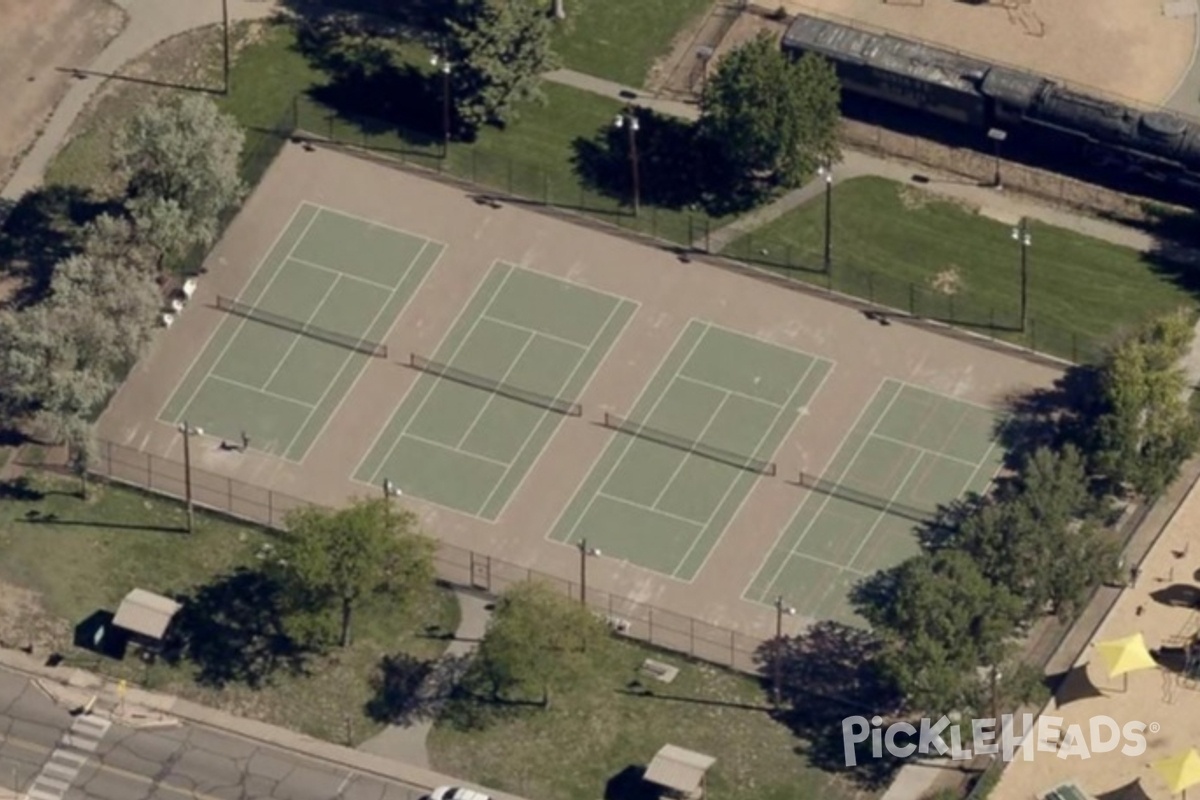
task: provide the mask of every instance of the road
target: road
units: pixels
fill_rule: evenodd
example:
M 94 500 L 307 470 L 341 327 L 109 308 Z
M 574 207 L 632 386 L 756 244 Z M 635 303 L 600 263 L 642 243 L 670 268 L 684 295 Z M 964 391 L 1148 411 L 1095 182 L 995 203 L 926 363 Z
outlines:
M 0 671 L 0 799 L 7 798 L 15 788 L 23 800 L 227 800 L 416 800 L 423 796 L 420 790 L 228 735 L 189 725 L 163 729 L 132 730 L 95 716 L 75 716 L 56 705 L 27 678 Z

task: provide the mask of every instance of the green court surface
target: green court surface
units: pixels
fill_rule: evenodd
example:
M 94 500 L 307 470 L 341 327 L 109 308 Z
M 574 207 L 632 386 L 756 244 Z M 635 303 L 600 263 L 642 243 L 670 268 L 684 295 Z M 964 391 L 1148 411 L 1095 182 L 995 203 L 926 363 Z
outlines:
M 614 437 L 550 533 L 551 539 L 568 544 L 585 540 L 606 554 L 682 580 L 692 580 L 749 493 L 759 474 L 678 446 L 668 446 L 643 435 L 615 432 Z M 769 461 L 831 370 L 831 362 L 692 319 L 627 418 L 669 435 L 741 456 Z
M 229 313 L 208 342 L 160 414 L 161 420 L 174 424 L 184 420 L 211 435 L 239 442 L 243 431 L 249 438 L 251 448 L 300 462 L 371 356 L 272 324 Z M 358 340 L 382 341 L 443 251 L 443 245 L 343 213 L 303 203 L 257 269 L 237 300 L 302 325 Z
M 1003 451 L 992 438 L 997 417 L 992 410 L 889 379 L 884 381 L 820 479 L 819 489 L 800 488 L 807 496 L 745 593 L 746 599 L 767 603 L 780 597 L 807 617 L 863 625 L 850 608 L 849 593 L 855 583 L 876 571 L 896 565 L 919 551 L 914 529 L 939 507 L 969 492 L 984 492 L 1001 467 Z
M 508 264 L 495 263 L 432 359 L 482 380 L 504 384 L 510 395 L 426 372 L 420 376 L 357 469 L 354 479 L 377 486 L 389 479 L 405 493 L 490 521 L 498 516 L 561 422 L 561 414 L 512 396 L 531 393 L 575 402 L 635 311 L 637 303 Z

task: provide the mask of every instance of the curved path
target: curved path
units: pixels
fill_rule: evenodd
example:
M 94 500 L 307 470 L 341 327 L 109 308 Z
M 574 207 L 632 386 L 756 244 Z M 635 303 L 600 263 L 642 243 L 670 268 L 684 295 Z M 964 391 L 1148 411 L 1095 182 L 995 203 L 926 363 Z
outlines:
M 184 32 L 221 21 L 223 9 L 219 0 L 115 0 L 128 15 L 127 27 L 89 64 L 64 64 L 58 66 L 111 74 L 118 72 L 126 63 L 140 56 L 162 41 Z M 65 142 L 73 123 L 106 79 L 99 77 L 89 77 L 77 80 L 57 107 L 34 145 L 24 157 L 8 183 L 0 193 L 0 199 L 15 202 L 26 192 L 41 185 L 47 166 Z M 231 21 L 265 18 L 273 14 L 277 7 L 274 0 L 227 0 Z

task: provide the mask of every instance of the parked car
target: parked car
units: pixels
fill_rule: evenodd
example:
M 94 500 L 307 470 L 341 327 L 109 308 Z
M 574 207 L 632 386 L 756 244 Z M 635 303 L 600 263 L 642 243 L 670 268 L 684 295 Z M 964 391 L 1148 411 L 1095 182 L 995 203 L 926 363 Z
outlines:
M 491 800 L 488 796 L 478 791 L 463 787 L 444 786 L 436 789 L 429 795 L 429 800 Z

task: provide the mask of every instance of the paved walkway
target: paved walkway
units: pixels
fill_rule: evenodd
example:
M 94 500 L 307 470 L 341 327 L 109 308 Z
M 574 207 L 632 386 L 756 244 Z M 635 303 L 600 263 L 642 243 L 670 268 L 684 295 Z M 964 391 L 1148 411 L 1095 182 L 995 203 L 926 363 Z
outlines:
M 433 724 L 433 719 L 425 718 L 405 726 L 392 725 L 379 734 L 360 745 L 358 749 L 364 752 L 393 759 L 431 770 L 425 741 Z M 452 641 L 446 651 L 446 656 L 463 656 L 473 651 L 485 633 L 490 616 L 488 601 L 474 594 L 456 592 L 460 607 L 460 623 Z
M 162 41 L 195 28 L 222 22 L 220 3 L 195 0 L 115 0 L 128 14 L 128 22 L 123 31 L 89 64 L 63 64 L 58 66 L 110 74 L 118 72 L 125 64 L 147 52 Z M 105 79 L 101 77 L 87 77 L 75 81 L 56 109 L 36 142 L 24 157 L 10 180 L 0 193 L 0 199 L 16 201 L 26 192 L 41 185 L 48 165 L 66 141 L 72 125 Z M 232 21 L 264 18 L 274 13 L 276 8 L 275 0 L 228 0 L 229 15 Z

